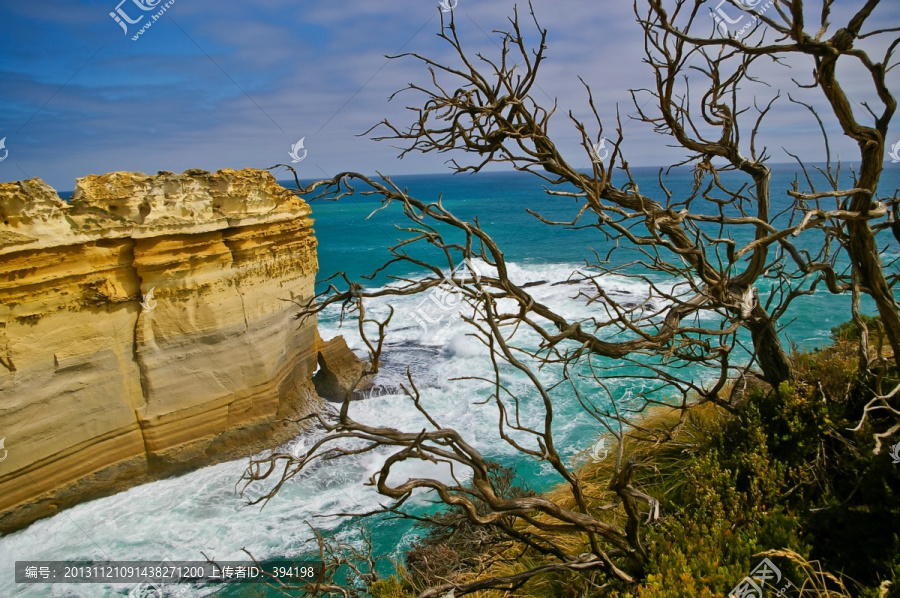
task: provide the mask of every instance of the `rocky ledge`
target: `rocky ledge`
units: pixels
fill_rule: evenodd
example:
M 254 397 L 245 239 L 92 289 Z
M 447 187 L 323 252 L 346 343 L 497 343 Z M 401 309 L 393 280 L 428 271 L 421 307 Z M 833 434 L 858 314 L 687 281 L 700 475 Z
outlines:
M 314 319 L 297 324 L 295 302 L 313 297 L 317 262 L 310 207 L 263 170 L 160 172 L 157 176 L 123 172 L 81 178 L 69 203 L 39 179 L 0 184 L 0 439 L 6 439 L 0 463 L 0 532 L 9 532 L 66 506 L 219 460 L 242 456 L 287 440 L 300 430 L 283 420 L 312 413 L 322 405 L 312 382 L 320 345 Z

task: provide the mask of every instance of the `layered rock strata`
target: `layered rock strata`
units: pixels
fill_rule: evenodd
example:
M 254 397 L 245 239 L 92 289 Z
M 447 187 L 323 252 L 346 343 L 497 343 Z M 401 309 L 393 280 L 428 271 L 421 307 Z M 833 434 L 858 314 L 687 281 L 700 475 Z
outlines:
M 311 379 L 317 365 L 318 342 L 315 320 L 294 321 L 297 305 L 313 296 L 317 259 L 309 205 L 276 182 L 268 171 L 248 170 L 146 174 L 123 172 L 81 178 L 69 203 L 39 179 L 0 184 L 0 438 L 5 438 L 6 457 L 0 463 L 0 531 L 7 532 L 71 504 L 213 461 L 240 456 L 289 439 L 299 428 L 281 420 L 307 414 L 320 407 Z

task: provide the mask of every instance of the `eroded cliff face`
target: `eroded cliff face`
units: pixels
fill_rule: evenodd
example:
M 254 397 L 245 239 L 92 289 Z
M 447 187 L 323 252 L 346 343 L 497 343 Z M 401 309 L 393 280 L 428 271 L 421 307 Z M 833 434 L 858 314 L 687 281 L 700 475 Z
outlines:
M 310 380 L 316 367 L 317 341 L 315 320 L 297 323 L 295 303 L 313 297 L 317 260 L 309 205 L 280 186 L 268 171 L 247 170 L 148 175 L 125 172 L 80 178 L 70 204 L 61 200 L 53 189 L 38 179 L 0 185 L 0 438 L 5 438 L 6 458 L 0 462 L 0 531 L 9 531 L 68 505 L 201 464 L 251 453 L 288 439 L 299 430 L 281 419 L 310 413 L 321 405 Z M 152 289 L 154 298 L 140 303 Z

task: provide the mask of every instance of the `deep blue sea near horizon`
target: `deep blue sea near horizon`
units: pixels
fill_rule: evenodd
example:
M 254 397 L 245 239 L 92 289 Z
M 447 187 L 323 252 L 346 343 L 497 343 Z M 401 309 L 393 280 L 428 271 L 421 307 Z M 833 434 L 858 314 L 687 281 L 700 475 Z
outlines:
M 250 505 L 234 491 L 248 459 L 217 464 L 180 476 L 136 487 L 110 497 L 84 503 L 0 539 L 0 595 L 53 598 L 126 596 L 132 587 L 95 585 L 15 586 L 10 575 L 15 560 L 204 560 L 204 554 L 218 560 L 244 560 L 243 547 L 260 559 L 294 558 L 311 548 L 308 523 L 348 541 L 358 541 L 357 522 L 322 516 L 330 513 L 366 511 L 377 506 L 380 496 L 362 483 L 380 468 L 384 453 L 368 453 L 296 476 L 264 509 Z M 351 417 L 413 431 L 422 429 L 422 420 L 405 397 L 394 392 L 410 367 L 422 387 L 424 402 L 442 424 L 462 430 L 474 446 L 490 458 L 516 468 L 523 480 L 539 491 L 561 482 L 547 464 L 522 456 L 498 438 L 496 406 L 478 403 L 491 392 L 485 383 L 452 378 L 489 374 L 484 349 L 468 336 L 462 319 L 449 320 L 440 335 L 424 335 L 414 316 L 422 297 L 404 297 L 373 302 L 370 313 L 381 315 L 392 305 L 395 315 L 385 352 L 384 370 L 376 381 L 379 391 L 352 406 Z M 593 260 L 592 248 L 602 255 L 610 246 L 595 230 L 567 230 L 542 224 L 524 211 L 529 208 L 552 220 L 571 220 L 579 206 L 573 198 L 546 196 L 540 179 L 523 173 L 482 173 L 472 176 L 429 175 L 393 177 L 394 182 L 422 200 L 436 201 L 441 194 L 445 206 L 465 219 L 475 216 L 503 250 L 514 281 L 528 283 L 531 294 L 571 318 L 588 317 L 594 308 L 574 299 L 575 293 L 570 285 L 551 285 L 586 269 L 584 260 Z M 319 200 L 312 203 L 318 247 L 320 280 L 340 270 L 356 281 L 388 259 L 387 247 L 408 236 L 394 226 L 405 223 L 397 205 L 365 219 L 380 203 L 375 197 L 352 196 L 333 203 Z M 828 343 L 830 329 L 848 318 L 850 298 L 821 292 L 798 301 L 782 320 L 784 338 L 800 348 L 812 349 Z M 557 395 L 554 435 L 564 457 L 577 461 L 601 431 L 573 397 Z M 396 557 L 416 539 L 416 532 L 408 522 L 380 519 L 371 526 L 376 554 Z M 335 309 L 319 316 L 320 333 L 325 340 L 341 333 L 360 354 L 363 347 L 353 324 L 340 327 Z M 796 168 L 790 165 L 773 166 L 773 213 L 784 205 Z M 610 294 L 645 297 L 646 286 L 620 276 L 607 276 L 600 283 Z M 509 383 L 523 394 L 523 420 L 535 422 L 543 415 L 524 381 L 511 378 Z M 173 596 L 242 596 L 241 590 L 185 587 L 171 588 Z M 642 193 L 658 198 L 657 169 L 634 169 Z M 887 165 L 879 193 L 890 197 L 900 186 L 900 165 Z M 666 181 L 676 198 L 690 189 L 692 173 L 680 170 Z M 300 454 L 320 436 L 313 430 L 291 441 L 286 448 Z M 617 379 L 610 386 L 618 398 L 627 398 L 637 383 Z M 424 466 L 412 466 L 401 471 L 403 475 L 447 475 Z M 889 258 L 897 258 L 900 251 L 895 240 L 882 238 Z M 431 508 L 425 495 L 417 495 L 411 506 L 421 511 Z M 815 244 L 814 234 L 803 234 L 795 242 Z M 391 271 L 397 275 L 415 275 L 413 270 L 401 267 Z M 366 285 L 381 286 L 389 282 L 383 275 Z M 613 260 L 635 259 L 620 251 Z M 768 291 L 761 280 L 759 290 L 764 298 Z

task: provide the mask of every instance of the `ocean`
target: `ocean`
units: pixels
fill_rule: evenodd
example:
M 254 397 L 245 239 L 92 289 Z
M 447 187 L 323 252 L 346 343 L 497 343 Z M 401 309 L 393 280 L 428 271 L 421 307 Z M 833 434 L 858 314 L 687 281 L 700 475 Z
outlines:
M 248 459 L 218 464 L 178 477 L 139 486 L 110 497 L 84 503 L 0 539 L 0 595 L 28 597 L 107 597 L 128 595 L 132 587 L 105 585 L 15 585 L 10 574 L 15 560 L 205 560 L 245 560 L 244 547 L 258 559 L 295 558 L 312 548 L 310 525 L 348 541 L 358 541 L 358 525 L 370 526 L 376 554 L 396 558 L 417 539 L 410 523 L 394 519 L 342 519 L 329 514 L 368 511 L 383 500 L 365 482 L 380 467 L 385 453 L 372 452 L 312 469 L 290 481 L 266 507 L 250 506 L 235 491 Z M 522 455 L 497 437 L 497 407 L 487 402 L 491 386 L 475 378 L 490 374 L 485 348 L 468 334 L 468 327 L 459 316 L 440 321 L 440 334 L 424 331 L 416 314 L 423 297 L 401 297 L 372 302 L 369 314 L 384 315 L 392 305 L 395 314 L 385 351 L 384 367 L 369 398 L 353 403 L 350 415 L 358 420 L 416 431 L 428 424 L 398 389 L 409 367 L 419 384 L 425 404 L 441 424 L 463 431 L 470 443 L 489 458 L 516 469 L 523 481 L 536 490 L 544 490 L 562 481 L 546 464 Z M 611 244 L 593 229 L 567 230 L 542 224 L 526 212 L 528 208 L 552 220 L 571 220 L 580 205 L 572 198 L 546 196 L 540 179 L 519 173 L 483 173 L 473 176 L 428 175 L 395 177 L 395 182 L 423 200 L 438 201 L 464 218 L 476 217 L 503 249 L 514 281 L 527 284 L 534 297 L 573 319 L 596 315 L 595 308 L 577 299 L 577 285 L 553 285 L 570 278 L 574 272 L 590 273 L 584 261 L 593 259 L 592 249 L 602 256 Z M 321 280 L 340 270 L 356 281 L 388 259 L 387 247 L 408 236 L 398 205 L 366 218 L 379 204 L 378 198 L 355 196 L 335 202 L 313 201 Z M 849 317 L 849 296 L 835 296 L 821 290 L 797 301 L 781 321 L 785 340 L 803 350 L 827 345 L 830 329 Z M 554 433 L 562 454 L 577 464 L 602 430 L 582 409 L 574 397 L 561 388 L 555 392 Z M 353 349 L 363 353 L 354 322 L 340 325 L 337 310 L 328 310 L 318 319 L 322 338 L 343 334 Z M 509 373 L 508 385 L 523 395 L 521 416 L 526 423 L 541 421 L 542 407 L 524 379 Z M 603 276 L 600 284 L 613 296 L 643 298 L 648 286 L 621 276 Z M 624 400 L 646 386 L 648 381 L 620 377 L 610 381 L 610 393 Z M 242 590 L 186 587 L 173 596 L 242 596 Z M 789 165 L 775 166 L 772 187 L 778 193 L 790 187 L 796 169 Z M 637 169 L 635 173 L 642 192 L 655 196 L 657 169 Z M 680 170 L 666 182 L 676 197 L 690 188 L 692 173 Z M 880 194 L 891 196 L 900 186 L 900 167 L 886 169 Z M 293 440 L 286 448 L 300 454 L 321 436 L 313 430 Z M 449 476 L 447 471 L 412 465 L 396 472 L 400 475 Z M 417 494 L 410 507 L 420 513 L 433 508 L 426 494 Z M 799 246 L 816 246 L 814 233 L 797 238 Z M 377 287 L 391 282 L 384 274 L 365 284 Z M 883 238 L 892 258 L 898 257 L 897 243 Z M 773 212 L 787 204 L 783 193 L 776 194 Z M 415 276 L 413 269 L 400 267 L 392 272 L 399 276 Z M 635 258 L 624 251 L 613 258 L 623 264 Z M 627 374 L 627 369 L 608 363 L 609 371 Z M 662 286 L 672 283 L 657 275 L 653 282 Z M 534 345 L 535 339 L 523 334 L 521 343 Z M 556 372 L 542 372 L 550 384 Z M 259 488 L 251 488 L 249 496 L 259 496 Z M 761 297 L 769 292 L 761 283 Z

